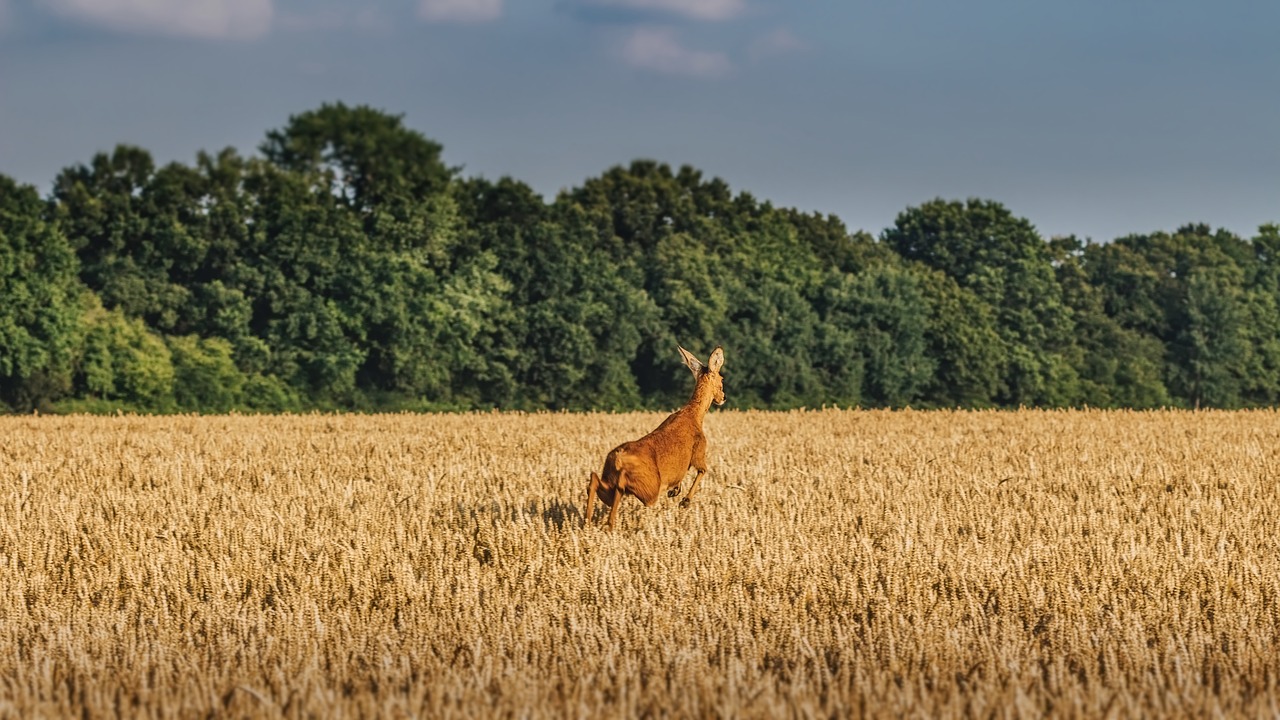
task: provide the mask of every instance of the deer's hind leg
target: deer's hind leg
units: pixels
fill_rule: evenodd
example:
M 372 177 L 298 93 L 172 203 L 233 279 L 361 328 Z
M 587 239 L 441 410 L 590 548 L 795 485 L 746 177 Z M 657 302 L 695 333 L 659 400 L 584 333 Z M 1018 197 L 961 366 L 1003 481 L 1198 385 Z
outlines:
M 599 475 L 593 471 L 589 483 L 583 524 L 584 528 L 591 519 L 594 503 L 601 481 Z

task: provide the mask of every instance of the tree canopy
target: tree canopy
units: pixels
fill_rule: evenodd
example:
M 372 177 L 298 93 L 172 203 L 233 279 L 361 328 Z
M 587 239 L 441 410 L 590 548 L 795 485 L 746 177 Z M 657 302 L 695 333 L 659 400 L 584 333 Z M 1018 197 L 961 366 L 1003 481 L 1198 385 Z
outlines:
M 696 170 L 644 160 L 614 167 L 547 200 L 518 179 L 466 177 L 442 161 L 443 146 L 383 110 L 335 103 L 302 113 L 267 133 L 256 155 L 197 152 L 194 163 L 158 165 L 146 149 L 124 144 L 60 172 L 48 197 L 0 175 L 0 407 L 10 410 L 267 411 L 322 409 L 624 409 L 668 407 L 683 401 L 689 382 L 673 348 L 726 346 L 726 391 L 732 406 L 767 408 L 830 405 L 876 407 L 1255 407 L 1280 403 L 1280 228 L 1268 224 L 1250 239 L 1198 224 L 1095 243 L 1071 237 L 1043 238 L 1031 222 L 994 200 L 930 200 L 906 209 L 879 235 L 847 228 L 838 217 L 779 208 Z

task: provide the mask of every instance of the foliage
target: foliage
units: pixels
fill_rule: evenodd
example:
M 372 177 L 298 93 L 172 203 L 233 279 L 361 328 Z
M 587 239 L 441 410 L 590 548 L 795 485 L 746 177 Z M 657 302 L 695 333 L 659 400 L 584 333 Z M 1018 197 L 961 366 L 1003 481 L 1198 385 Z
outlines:
M 245 378 L 233 361 L 231 344 L 223 338 L 203 338 L 193 335 L 168 338 L 168 342 L 174 373 L 173 395 L 179 407 L 188 411 L 225 412 L 235 409 L 243 403 Z
M 6 405 L 17 410 L 31 409 L 55 400 L 69 389 L 71 360 L 79 332 L 79 283 L 74 254 L 65 236 L 54 223 L 47 222 L 43 216 L 43 205 L 34 187 L 19 185 L 7 177 L 0 176 L 0 409 Z
M 158 411 L 171 410 L 173 404 L 175 375 L 171 352 L 161 336 L 152 331 L 140 319 L 127 317 L 121 309 L 104 310 L 91 295 L 85 301 L 87 308 L 83 321 L 85 331 L 76 364 L 75 387 L 81 397 L 119 403 L 125 408 Z
M 229 149 L 159 166 L 145 149 L 125 144 L 58 173 L 46 203 L 33 190 L 0 176 L 0 403 L 15 411 L 42 406 L 221 412 L 245 409 L 633 409 L 677 406 L 689 391 L 674 346 L 704 353 L 725 345 L 728 401 L 742 407 L 1014 407 L 1018 406 L 1249 407 L 1280 403 L 1280 228 L 1265 225 L 1252 240 L 1197 224 L 1095 244 L 1040 236 L 1033 225 L 994 200 L 932 200 L 904 210 L 878 238 L 827 215 L 777 207 L 692 168 L 642 160 L 611 168 L 548 201 L 519 179 L 464 178 L 441 160 L 443 148 L 393 114 L 336 102 L 294 116 L 267 134 L 255 158 Z
M 885 231 L 884 240 L 906 259 L 919 261 L 946 274 L 992 309 L 1005 356 L 996 399 L 1006 405 L 1072 405 L 1078 393 L 1074 387 L 1076 372 L 1064 355 L 1072 343 L 1074 324 L 1053 271 L 1050 249 L 1027 220 L 1016 217 L 999 203 L 972 199 L 964 203 L 936 200 L 900 213 L 894 227 Z

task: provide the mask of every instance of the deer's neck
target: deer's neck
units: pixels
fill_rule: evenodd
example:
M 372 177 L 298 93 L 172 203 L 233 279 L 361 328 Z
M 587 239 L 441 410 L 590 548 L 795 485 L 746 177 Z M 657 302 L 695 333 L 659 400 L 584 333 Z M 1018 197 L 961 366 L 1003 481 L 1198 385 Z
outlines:
M 685 407 L 692 415 L 700 428 L 713 400 L 713 393 L 710 382 L 700 378 L 696 383 L 692 396 Z

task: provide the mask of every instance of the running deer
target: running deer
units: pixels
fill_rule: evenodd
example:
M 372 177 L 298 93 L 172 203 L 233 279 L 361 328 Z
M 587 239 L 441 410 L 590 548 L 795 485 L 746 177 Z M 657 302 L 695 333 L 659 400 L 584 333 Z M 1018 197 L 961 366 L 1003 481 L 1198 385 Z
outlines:
M 592 472 L 587 497 L 584 525 L 591 519 L 596 496 L 609 508 L 608 529 L 613 530 L 618 509 L 624 495 L 632 494 L 647 506 L 653 506 L 662 492 L 673 498 L 679 495 L 682 482 L 689 469 L 697 470 L 694 480 L 680 507 L 688 506 L 707 470 L 706 455 L 706 439 L 702 429 L 703 420 L 712 402 L 718 405 L 724 404 L 723 381 L 719 371 L 723 364 L 724 356 L 722 347 L 716 347 L 705 366 L 689 352 L 678 346 L 679 351 L 696 380 L 693 393 L 688 403 L 665 419 L 658 428 L 638 440 L 623 443 L 607 454 L 601 475 Z

